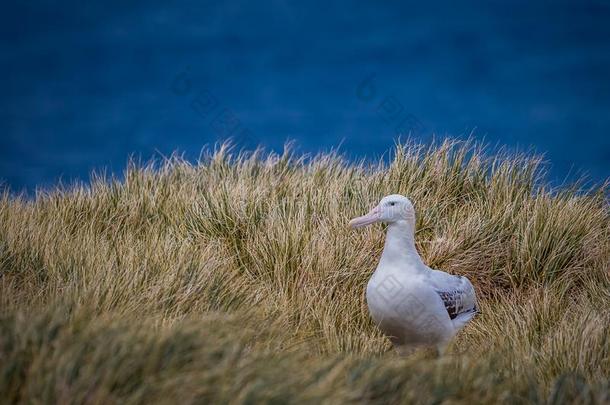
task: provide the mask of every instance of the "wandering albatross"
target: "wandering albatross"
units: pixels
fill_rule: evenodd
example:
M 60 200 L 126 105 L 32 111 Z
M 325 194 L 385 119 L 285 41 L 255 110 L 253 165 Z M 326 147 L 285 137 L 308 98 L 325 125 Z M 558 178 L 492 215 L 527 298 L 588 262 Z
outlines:
M 384 249 L 377 267 L 368 283 L 366 293 L 368 308 L 373 319 L 383 333 L 387 335 L 400 353 L 406 353 L 409 347 L 426 346 L 434 346 L 441 355 L 448 343 L 478 312 L 477 302 L 474 289 L 470 281 L 465 277 L 431 269 L 424 264 L 415 247 L 415 211 L 410 200 L 402 195 L 395 194 L 384 197 L 377 206 L 367 214 L 349 221 L 350 227 L 355 228 L 379 222 L 387 223 L 387 234 Z

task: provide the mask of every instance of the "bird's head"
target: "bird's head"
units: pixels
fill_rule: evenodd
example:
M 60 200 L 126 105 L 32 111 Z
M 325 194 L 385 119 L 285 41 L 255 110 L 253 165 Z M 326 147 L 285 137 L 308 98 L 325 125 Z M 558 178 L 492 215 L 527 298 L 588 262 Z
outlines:
M 385 196 L 377 206 L 370 210 L 369 214 L 352 219 L 349 224 L 351 228 L 357 228 L 379 222 L 390 224 L 399 222 L 400 221 L 406 221 L 414 230 L 415 222 L 415 211 L 412 203 L 407 197 L 397 194 Z

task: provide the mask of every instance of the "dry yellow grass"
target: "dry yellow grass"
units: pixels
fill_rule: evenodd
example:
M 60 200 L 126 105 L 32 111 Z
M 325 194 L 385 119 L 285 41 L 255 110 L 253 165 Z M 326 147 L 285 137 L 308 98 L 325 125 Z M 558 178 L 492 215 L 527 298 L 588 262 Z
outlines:
M 573 188 L 551 191 L 541 179 L 538 158 L 509 155 L 488 157 L 474 144 L 448 141 L 429 147 L 413 144 L 397 145 L 391 164 L 355 165 L 329 153 L 306 159 L 292 154 L 234 153 L 226 146 L 204 155 L 196 166 L 175 157 L 161 162 L 128 166 L 124 180 L 93 178 L 91 184 L 53 190 L 29 200 L 4 194 L 0 201 L 0 398 L 5 402 L 142 403 L 363 402 L 386 403 L 530 403 L 601 403 L 610 401 L 610 214 L 607 185 L 585 192 Z M 363 290 L 381 252 L 384 235 L 381 225 L 361 232 L 348 232 L 346 222 L 391 192 L 410 196 L 418 212 L 416 241 L 422 257 L 432 267 L 470 277 L 478 292 L 482 314 L 468 325 L 442 359 L 421 351 L 408 358 L 398 358 L 368 317 Z

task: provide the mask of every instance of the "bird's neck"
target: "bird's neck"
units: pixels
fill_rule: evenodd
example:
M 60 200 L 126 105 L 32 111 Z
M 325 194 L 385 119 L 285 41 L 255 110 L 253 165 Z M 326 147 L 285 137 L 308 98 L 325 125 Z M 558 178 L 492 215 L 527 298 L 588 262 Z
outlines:
M 414 226 L 407 221 L 398 221 L 388 225 L 384 249 L 380 262 L 380 264 L 385 264 L 398 265 L 406 270 L 416 270 L 424 268 L 425 266 L 415 247 L 415 237 Z

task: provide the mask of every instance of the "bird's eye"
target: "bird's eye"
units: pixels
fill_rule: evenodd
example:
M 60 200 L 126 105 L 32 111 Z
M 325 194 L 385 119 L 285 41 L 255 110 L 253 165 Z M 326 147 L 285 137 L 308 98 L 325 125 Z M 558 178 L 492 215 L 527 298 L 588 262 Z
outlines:
M 395 206 L 396 203 L 394 202 L 390 202 L 389 205 L 391 206 Z

